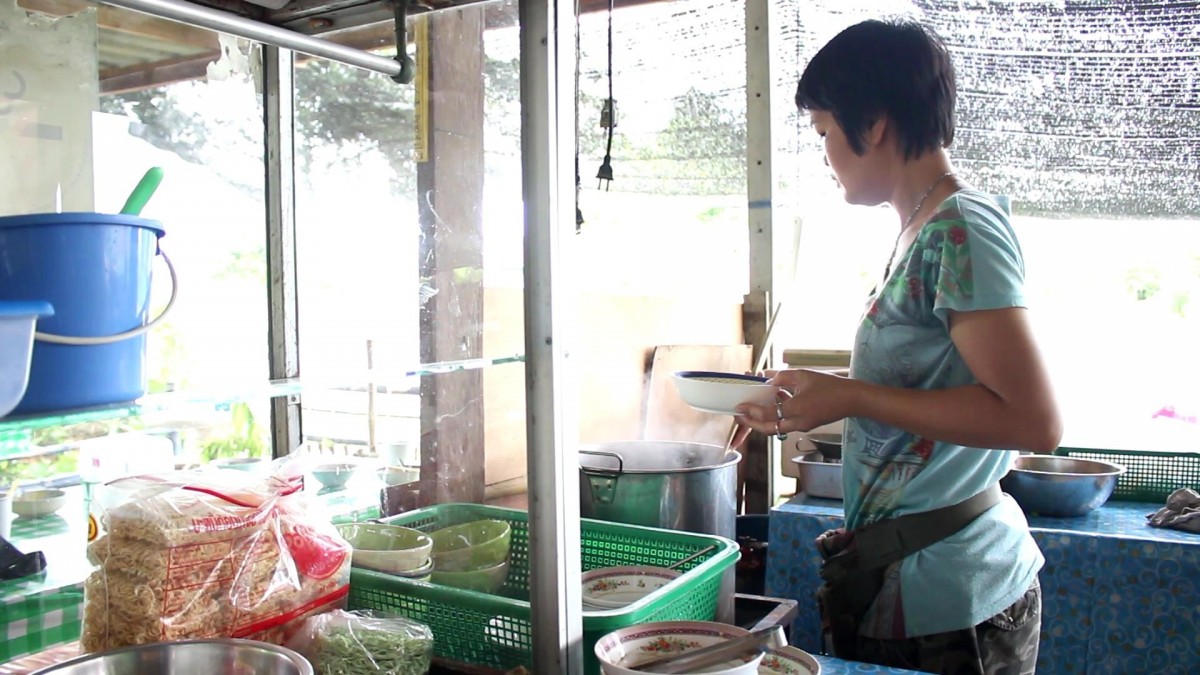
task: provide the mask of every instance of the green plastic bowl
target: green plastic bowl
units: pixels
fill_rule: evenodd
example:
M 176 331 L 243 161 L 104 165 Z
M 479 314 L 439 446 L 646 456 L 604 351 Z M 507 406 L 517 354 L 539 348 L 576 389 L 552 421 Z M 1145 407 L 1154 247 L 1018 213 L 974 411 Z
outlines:
M 436 570 L 444 572 L 466 572 L 495 566 L 508 560 L 511 541 L 511 527 L 509 523 L 501 520 L 480 520 L 436 530 L 429 535 L 433 541 L 432 555 Z
M 420 570 L 428 564 L 433 543 L 430 537 L 417 530 L 399 526 L 373 523 L 349 523 L 336 526 L 339 532 L 353 547 L 352 565 L 387 573 L 400 574 Z
M 435 568 L 430 578 L 432 583 L 491 594 L 494 594 L 503 587 L 507 579 L 509 567 L 508 561 L 504 561 L 498 564 L 471 571 L 465 571 L 455 572 L 438 570 L 435 562 Z

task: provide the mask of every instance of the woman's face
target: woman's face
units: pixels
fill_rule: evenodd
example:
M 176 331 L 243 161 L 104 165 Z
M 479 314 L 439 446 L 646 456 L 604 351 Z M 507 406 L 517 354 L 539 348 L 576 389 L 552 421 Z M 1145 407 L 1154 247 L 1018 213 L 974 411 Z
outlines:
M 832 169 L 834 176 L 844 192 L 844 197 L 848 203 L 860 205 L 877 205 L 890 198 L 880 175 L 875 129 L 869 131 L 864 153 L 858 156 L 851 147 L 845 133 L 830 111 L 814 110 L 810 114 L 813 128 L 823 140 L 826 164 Z

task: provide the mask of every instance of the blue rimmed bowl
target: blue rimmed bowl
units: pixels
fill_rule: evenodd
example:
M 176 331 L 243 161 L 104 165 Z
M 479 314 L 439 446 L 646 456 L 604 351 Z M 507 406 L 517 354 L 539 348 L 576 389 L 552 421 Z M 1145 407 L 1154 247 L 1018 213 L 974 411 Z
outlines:
M 767 378 L 760 376 L 710 371 L 681 371 L 674 374 L 674 381 L 678 392 L 683 400 L 696 410 L 709 413 L 730 415 L 735 414 L 735 407 L 745 403 L 761 405 L 771 405 L 775 403 L 778 387 L 767 383 Z

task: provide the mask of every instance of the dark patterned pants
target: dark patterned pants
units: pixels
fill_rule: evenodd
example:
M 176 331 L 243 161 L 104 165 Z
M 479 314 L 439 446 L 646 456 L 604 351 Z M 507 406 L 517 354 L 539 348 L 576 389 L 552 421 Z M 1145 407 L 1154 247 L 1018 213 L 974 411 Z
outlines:
M 857 659 L 865 662 L 944 675 L 1033 675 L 1037 659 L 1041 619 L 1041 590 L 1036 578 L 1029 590 L 1013 605 L 982 623 L 967 629 L 900 640 L 887 640 L 859 637 Z

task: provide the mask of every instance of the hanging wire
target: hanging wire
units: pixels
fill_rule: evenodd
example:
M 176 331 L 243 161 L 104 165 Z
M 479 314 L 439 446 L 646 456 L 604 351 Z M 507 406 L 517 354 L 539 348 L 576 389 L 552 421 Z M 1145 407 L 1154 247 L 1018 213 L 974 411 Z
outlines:
M 607 60 L 608 98 L 605 103 L 605 110 L 607 114 L 607 136 L 605 156 L 597 174 L 598 182 L 598 187 L 608 188 L 614 176 L 611 164 L 611 156 L 614 128 L 616 124 L 616 112 L 613 88 L 613 16 L 615 7 L 614 0 L 609 0 L 608 7 L 607 50 Z M 602 112 L 602 122 L 605 117 L 605 112 Z

